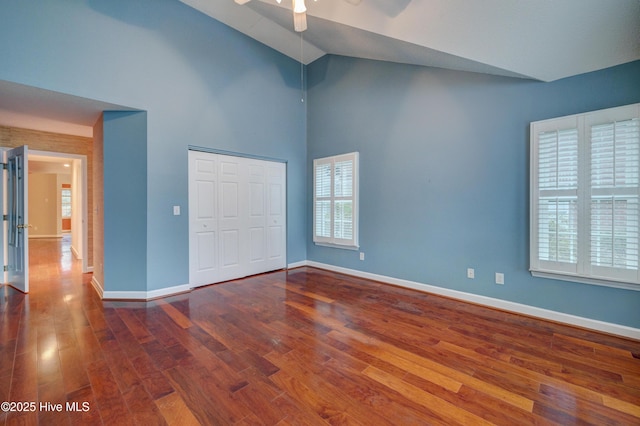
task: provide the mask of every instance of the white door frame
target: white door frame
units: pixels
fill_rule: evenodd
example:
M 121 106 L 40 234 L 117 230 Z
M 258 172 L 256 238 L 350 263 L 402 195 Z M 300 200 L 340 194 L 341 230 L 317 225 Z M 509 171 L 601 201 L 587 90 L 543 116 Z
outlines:
M 71 166 L 81 173 L 78 182 L 81 187 L 79 188 L 72 184 L 72 200 L 81 199 L 81 217 L 75 216 L 76 211 L 72 208 L 72 240 L 79 241 L 81 248 L 73 247 L 74 255 L 82 261 L 82 273 L 91 272 L 88 263 L 88 210 L 87 169 L 87 159 L 86 155 L 64 153 L 36 150 L 29 150 L 30 155 L 44 156 L 71 159 L 73 163 Z M 74 232 L 80 232 L 79 238 L 73 238 Z M 81 221 L 81 227 L 77 229 L 73 226 Z
M 74 167 L 80 174 L 78 181 L 80 188 L 76 185 L 72 185 L 72 200 L 77 199 L 81 199 L 81 209 L 79 218 L 74 219 L 75 209 L 72 209 L 72 237 L 74 232 L 81 234 L 77 240 L 80 244 L 81 248 L 74 247 L 74 256 L 81 259 L 82 263 L 82 273 L 92 272 L 88 265 L 88 212 L 87 159 L 86 155 L 73 154 L 29 149 L 29 155 L 53 157 L 68 159 L 72 161 Z M 74 230 L 74 223 L 81 222 L 81 226 Z M 6 240 L 2 242 L 6 246 Z M 0 148 L 6 150 L 9 148 Z

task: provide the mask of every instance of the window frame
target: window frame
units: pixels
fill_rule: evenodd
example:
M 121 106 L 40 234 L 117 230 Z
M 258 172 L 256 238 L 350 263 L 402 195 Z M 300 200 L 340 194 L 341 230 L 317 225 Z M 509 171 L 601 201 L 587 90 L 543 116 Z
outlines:
M 640 291 L 640 265 L 634 269 L 599 266 L 592 264 L 592 203 L 597 196 L 592 185 L 592 127 L 599 124 L 612 123 L 635 119 L 640 121 L 640 103 L 596 111 L 534 122 L 530 123 L 530 271 L 533 276 L 636 290 Z M 544 132 L 568 130 L 577 129 L 578 136 L 577 171 L 578 184 L 575 193 L 577 200 L 577 261 L 574 263 L 540 259 L 540 239 L 539 206 L 545 189 L 540 188 L 539 175 L 540 160 L 538 151 L 539 145 L 539 135 Z M 637 182 L 630 192 L 636 191 L 629 198 L 640 197 L 640 182 Z M 565 190 L 556 190 L 561 196 Z M 553 195 L 553 190 L 548 190 L 549 194 Z M 615 187 L 610 193 L 616 193 Z M 640 219 L 639 211 L 636 218 Z M 640 253 L 637 259 L 640 263 Z M 617 196 L 611 195 L 614 200 Z
M 359 152 L 353 152 L 344 154 L 320 158 L 313 160 L 313 227 L 312 231 L 313 237 L 313 242 L 317 245 L 346 249 L 359 250 Z M 346 201 L 351 203 L 352 211 L 352 238 L 340 238 L 335 236 L 336 220 L 335 210 L 336 202 Z M 335 165 L 342 162 L 352 162 L 351 192 L 351 196 L 336 196 L 335 191 Z M 329 202 L 329 212 L 330 216 L 329 227 L 329 236 L 318 235 L 318 215 L 317 211 L 321 201 L 325 202 Z M 330 196 L 318 196 L 317 171 L 320 166 L 330 166 Z
M 72 191 L 70 187 L 64 187 L 64 186 L 60 188 L 60 206 L 61 218 L 66 219 L 71 218 L 72 212 L 73 210 Z M 69 191 L 69 202 L 67 203 L 64 202 L 65 192 Z M 69 215 L 65 215 L 64 213 L 65 205 L 68 205 L 69 211 Z

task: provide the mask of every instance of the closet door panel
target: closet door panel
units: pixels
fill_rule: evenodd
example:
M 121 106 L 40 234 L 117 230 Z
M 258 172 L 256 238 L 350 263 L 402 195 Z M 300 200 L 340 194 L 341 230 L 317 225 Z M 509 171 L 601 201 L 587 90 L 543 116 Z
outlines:
M 282 163 L 217 154 L 189 151 L 189 225 L 190 247 L 190 283 L 195 286 L 230 280 L 286 267 L 286 165 Z

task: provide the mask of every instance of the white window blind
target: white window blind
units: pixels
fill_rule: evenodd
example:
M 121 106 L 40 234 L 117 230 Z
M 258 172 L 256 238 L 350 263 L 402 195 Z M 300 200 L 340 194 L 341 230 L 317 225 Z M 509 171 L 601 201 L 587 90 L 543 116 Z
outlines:
M 314 225 L 314 243 L 350 248 L 358 248 L 358 196 L 358 152 L 314 160 Z
M 629 288 L 640 289 L 640 223 L 640 104 L 531 123 L 531 271 L 535 275 Z
M 577 129 L 566 129 L 543 132 L 539 135 L 538 153 L 539 163 L 539 184 L 540 192 L 538 214 L 539 226 L 538 231 L 540 260 L 573 263 L 577 262 L 578 241 L 577 214 L 578 158 L 578 134 Z
M 61 191 L 61 217 L 66 218 L 71 217 L 71 189 L 67 188 L 63 188 Z
M 638 205 L 640 134 L 640 122 L 637 118 L 591 126 L 591 213 L 591 262 L 593 266 L 638 270 Z

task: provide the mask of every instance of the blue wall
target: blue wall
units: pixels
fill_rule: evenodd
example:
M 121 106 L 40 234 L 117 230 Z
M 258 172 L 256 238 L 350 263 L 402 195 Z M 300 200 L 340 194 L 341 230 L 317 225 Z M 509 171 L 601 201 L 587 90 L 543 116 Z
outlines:
M 103 149 L 105 185 L 104 198 L 104 211 L 104 279 L 107 291 L 147 291 L 147 263 L 146 259 L 147 225 L 147 114 L 143 112 L 128 112 L 106 111 L 103 115 Z
M 187 147 L 191 145 L 280 159 L 288 161 L 288 263 L 306 259 L 306 110 L 300 99 L 300 68 L 298 63 L 175 0 L 50 0 L 28 1 L 0 0 L 0 79 L 147 111 L 147 188 L 146 211 L 137 202 L 135 214 L 146 214 L 146 290 L 154 290 L 188 283 Z M 128 244 L 126 234 L 119 238 L 120 260 L 130 259 L 128 266 L 136 271 L 140 247 Z M 118 179 L 136 178 L 139 174 L 121 167 L 116 171 L 123 176 L 117 178 L 105 167 L 105 196 Z M 172 216 L 172 205 L 182 205 L 183 216 Z M 117 283 L 105 282 L 105 291 L 121 289 Z M 109 279 L 108 261 L 104 275 Z
M 640 328 L 640 292 L 532 278 L 528 272 L 528 124 L 532 121 L 640 101 L 640 62 L 550 83 L 546 83 L 330 56 L 308 66 L 308 102 L 300 103 L 299 64 L 174 0 L 54 0 L 24 1 L 0 0 L 0 79 L 147 111 L 146 202 L 135 202 L 135 217 L 146 217 L 146 235 L 136 234 L 136 244 L 130 245 L 124 235 L 117 237 L 114 247 L 105 242 L 105 274 L 108 280 L 110 251 L 118 247 L 117 269 L 132 268 L 149 291 L 188 283 L 187 147 L 191 145 L 281 159 L 288 161 L 288 263 L 308 259 L 517 302 Z M 355 150 L 361 152 L 361 244 L 367 260 L 359 262 L 357 252 L 313 246 L 310 227 L 311 159 Z M 137 179 L 139 171 L 107 169 L 105 176 L 105 196 L 128 178 Z M 494 285 L 494 272 L 505 272 L 506 285 Z M 476 280 L 465 279 L 466 267 L 476 268 Z M 183 205 L 183 216 L 172 216 L 172 205 Z M 122 290 L 118 284 L 105 282 L 105 290 Z M 145 288 L 129 283 L 128 290 Z
M 309 228 L 307 253 L 310 260 L 491 297 L 634 327 L 640 327 L 640 292 L 531 277 L 529 271 L 529 123 L 536 120 L 640 102 L 640 62 L 548 83 L 332 56 L 321 59 L 308 66 L 308 168 L 314 158 L 354 151 L 360 151 L 360 243 L 367 260 L 360 261 L 357 252 L 313 245 Z M 505 273 L 505 286 L 495 285 L 495 272 Z M 307 178 L 309 205 L 312 201 L 312 177 L 310 173 Z M 475 280 L 466 279 L 467 267 L 475 268 Z

